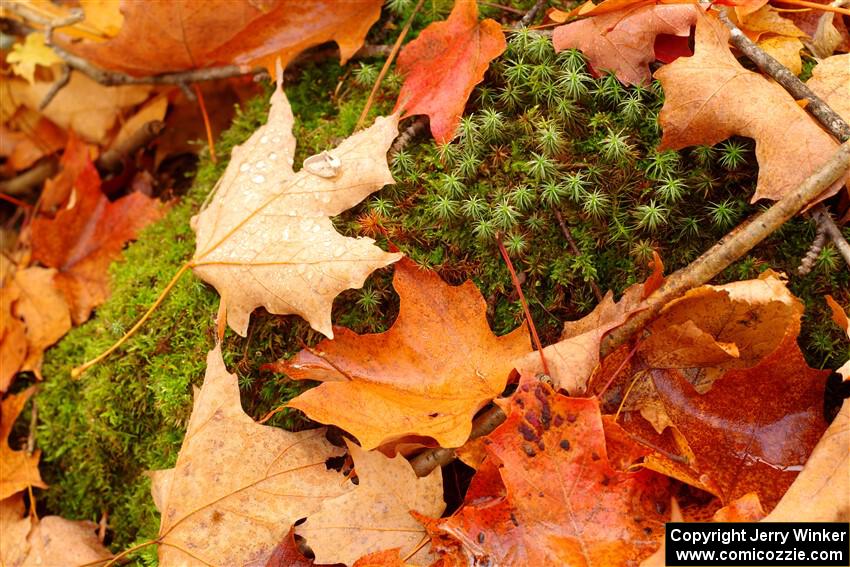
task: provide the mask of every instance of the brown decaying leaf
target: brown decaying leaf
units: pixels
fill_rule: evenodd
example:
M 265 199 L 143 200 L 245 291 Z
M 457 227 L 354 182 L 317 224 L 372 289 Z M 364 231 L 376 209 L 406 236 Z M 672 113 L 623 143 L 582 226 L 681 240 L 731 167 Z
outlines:
M 64 130 L 72 130 L 85 140 L 94 143 L 101 143 L 105 142 L 111 129 L 120 115 L 126 110 L 142 102 L 147 99 L 152 87 L 144 85 L 106 86 L 101 85 L 80 72 L 72 71 L 68 84 L 59 91 L 47 107 L 39 112 Z M 10 103 L 17 105 L 21 105 L 33 110 L 39 111 L 39 105 L 53 85 L 53 81 L 37 81 L 31 85 L 21 79 L 9 80 Z
M 8 438 L 12 431 L 13 425 L 29 399 L 35 391 L 35 385 L 17 394 L 11 394 L 4 398 L 0 404 L 0 501 L 30 487 L 48 488 L 42 480 L 38 468 L 41 451 L 36 449 L 30 456 L 24 449 L 16 451 L 11 449 Z
M 48 516 L 40 519 L 24 516 L 24 506 L 22 493 L 0 501 L 0 563 L 5 567 L 31 567 L 56 566 L 71 567 L 104 565 L 113 555 L 102 545 L 97 536 L 97 524 L 87 521 L 72 521 L 56 516 Z
M 827 161 L 838 146 L 837 142 L 810 117 L 781 86 L 756 73 L 744 69 L 733 56 L 728 46 L 729 30 L 713 16 L 700 14 L 697 24 L 695 53 L 693 57 L 681 58 L 657 71 L 654 75 L 664 87 L 665 101 L 659 117 L 664 134 L 658 150 L 677 149 L 695 145 L 713 145 L 733 135 L 739 135 L 754 138 L 756 142 L 756 155 L 759 165 L 758 183 L 752 201 L 764 198 L 777 200 L 793 190 Z M 839 181 L 821 195 L 822 199 L 834 194 L 843 182 Z M 788 140 L 794 140 L 794 148 L 789 147 Z M 789 152 L 794 152 L 794 159 L 788 159 Z
M 303 555 L 294 537 L 295 533 L 293 527 L 289 531 L 281 542 L 276 547 L 266 563 L 264 567 L 329 567 L 316 564 L 313 560 L 308 558 Z
M 690 463 L 699 476 L 706 475 L 716 488 L 716 493 L 725 504 L 749 492 L 756 492 L 767 510 L 773 508 L 802 468 L 826 426 L 822 413 L 825 378 L 830 372 L 814 370 L 807 366 L 794 336 L 789 336 L 777 349 L 753 368 L 730 370 L 717 380 L 709 392 L 700 395 L 678 370 L 652 370 L 651 375 L 655 388 L 668 416 L 695 456 L 695 462 Z M 780 395 L 764 396 L 763 392 L 778 392 Z M 746 413 L 741 408 L 754 408 Z
M 623 294 L 619 302 L 614 302 L 613 293 L 609 291 L 603 299 L 590 314 L 579 320 L 565 322 L 559 342 L 545 347 L 543 351 L 556 389 L 562 389 L 573 395 L 580 395 L 585 392 L 588 381 L 600 362 L 599 355 L 600 344 L 606 333 L 626 322 L 630 316 L 644 308 L 643 300 L 663 283 L 663 263 L 656 253 L 652 266 L 652 272 L 645 283 L 632 285 Z M 536 375 L 544 372 L 539 353 L 533 352 L 516 361 L 516 369 L 523 374 Z
M 18 300 L 20 291 L 16 286 L 8 285 L 0 289 L 0 392 L 6 392 L 15 376 L 22 366 L 27 356 L 26 325 L 13 314 L 13 305 Z
M 54 219 L 36 218 L 32 224 L 32 249 L 33 259 L 58 271 L 54 278 L 55 285 L 63 293 L 71 308 L 71 318 L 76 325 L 88 320 L 92 309 L 104 301 L 109 295 L 109 279 L 108 268 L 111 262 L 119 257 L 126 242 L 135 238 L 141 229 L 161 217 L 163 209 L 158 201 L 138 193 L 130 194 L 112 203 L 100 190 L 100 178 L 88 155 L 80 151 L 79 156 L 83 164 L 74 182 L 75 197 L 73 207 L 60 210 Z
M 88 168 L 93 157 L 93 149 L 79 138 L 74 132 L 70 131 L 67 138 L 67 143 L 59 163 L 61 168 L 58 174 L 51 178 L 46 180 L 42 190 L 41 199 L 40 213 L 47 216 L 54 216 L 56 212 L 67 204 L 71 196 L 76 181 L 84 169 Z
M 397 115 L 377 118 L 374 125 L 349 137 L 334 149 L 315 158 L 316 165 L 294 172 L 292 168 L 295 143 L 292 112 L 280 82 L 271 100 L 269 120 L 242 145 L 234 148 L 230 162 L 209 205 L 191 221 L 197 233 L 196 251 L 192 263 L 195 273 L 216 288 L 221 295 L 230 327 L 242 336 L 246 335 L 250 313 L 261 305 L 274 314 L 298 314 L 308 321 L 313 328 L 332 338 L 331 311 L 334 298 L 345 289 L 361 287 L 370 273 L 399 259 L 401 254 L 384 252 L 369 238 L 348 238 L 336 232 L 329 217 L 345 211 L 385 185 L 394 182 L 386 161 L 386 154 L 397 133 Z
M 553 34 L 553 43 L 557 52 L 573 47 L 582 50 L 595 70 L 599 72 L 612 71 L 620 81 L 628 85 L 647 85 L 651 79 L 649 64 L 655 61 L 654 45 L 657 36 L 662 34 L 687 37 L 700 9 L 695 4 L 646 4 L 630 3 L 620 9 L 593 16 L 556 28 Z
M 308 546 L 313 550 L 319 563 L 343 563 L 349 566 L 364 555 L 391 549 L 399 549 L 411 565 L 429 565 L 433 560 L 427 545 L 408 558 L 426 538 L 425 528 L 410 514 L 411 510 L 423 515 L 439 517 L 445 508 L 441 469 L 437 468 L 426 477 L 418 478 L 407 460 L 400 455 L 391 459 L 378 452 L 368 452 L 346 440 L 359 481 L 358 485 L 339 497 L 325 500 L 320 509 L 308 515 L 307 520 L 296 528 L 296 534 L 304 537 Z
M 31 110 L 20 110 L 7 122 L 0 124 L 0 156 L 8 159 L 2 168 L 9 173 L 8 178 L 14 173 L 28 168 L 44 156 L 53 154 L 64 148 L 66 144 L 66 135 L 61 129 L 49 120 L 38 115 Z M 13 131 L 10 127 L 18 129 Z
M 457 540 L 469 565 L 487 556 L 492 563 L 503 565 L 617 565 L 634 564 L 658 548 L 667 516 L 658 510 L 665 510 L 670 499 L 666 478 L 649 471 L 621 472 L 611 467 L 607 456 L 603 426 L 598 404 L 594 398 L 571 398 L 557 394 L 536 379 L 523 376 L 518 391 L 511 399 L 508 419 L 488 437 L 487 451 L 495 460 L 506 490 L 506 496 L 469 502 L 452 517 L 438 521 L 430 530 Z
M 788 68 L 796 75 L 800 74 L 802 69 L 802 61 L 800 57 L 800 51 L 803 47 L 802 39 L 807 36 L 792 21 L 782 16 L 773 6 L 766 5 L 753 12 L 737 18 L 734 11 L 730 13 L 732 18 L 737 21 L 739 28 L 762 49 Z
M 31 267 L 15 272 L 13 283 L 20 291 L 13 311 L 26 325 L 27 356 L 22 365 L 22 370 L 32 370 L 40 380 L 43 351 L 60 339 L 71 327 L 71 319 L 68 305 L 63 294 L 54 287 L 54 277 L 57 270 L 38 267 Z
M 850 53 L 829 57 L 821 61 L 814 69 L 807 85 L 835 111 L 846 121 L 850 120 L 850 95 L 848 95 L 848 84 L 850 84 Z
M 807 521 L 812 522 L 850 522 L 850 401 L 845 400 L 840 411 L 812 452 L 805 466 L 773 510 L 763 521 L 769 522 Z
M 270 72 L 274 72 L 276 58 L 280 58 L 284 66 L 303 50 L 333 40 L 340 46 L 342 64 L 359 49 L 371 25 L 379 18 L 382 2 L 378 0 L 358 0 L 339 3 L 322 0 L 239 2 L 231 0 L 178 0 L 152 3 L 124 0 L 120 6 L 125 21 L 118 35 L 106 42 L 77 44 L 67 43 L 64 48 L 87 59 L 96 66 L 137 76 L 145 76 L 235 63 L 246 68 L 265 66 Z
M 786 336 L 798 336 L 804 307 L 801 301 L 793 296 L 777 274 L 769 270 L 760 275 L 758 279 L 735 282 L 718 286 L 706 285 L 689 291 L 682 297 L 667 304 L 659 315 L 647 328 L 650 334 L 638 345 L 638 351 L 650 367 L 689 369 L 689 381 L 702 393 L 727 369 L 752 367 L 778 347 Z
M 486 318 L 486 302 L 472 281 L 456 287 L 445 283 L 435 272 L 422 269 L 407 258 L 397 263 L 393 284 L 400 297 L 399 315 L 391 328 L 384 333 L 359 335 L 345 328 L 337 328 L 337 339 L 320 342 L 314 349 L 301 351 L 293 360 L 279 363 L 274 367 L 295 379 L 309 379 L 323 382 L 320 386 L 306 391 L 289 403 L 316 421 L 337 425 L 356 437 L 367 450 L 410 436 L 431 437 L 444 447 L 458 447 L 468 439 L 474 414 L 504 390 L 517 358 L 532 350 L 525 325 L 502 337 L 493 335 Z
M 431 132 L 438 143 L 446 143 L 453 138 L 470 94 L 475 86 L 482 81 L 491 61 L 504 52 L 506 45 L 504 34 L 499 23 L 491 19 L 478 22 L 478 9 L 475 0 L 457 0 L 447 21 L 431 23 L 419 36 L 404 47 L 398 57 L 397 65 L 398 73 L 405 77 L 398 99 L 397 108 L 404 109 L 405 116 L 420 114 L 429 115 Z
M 152 472 L 152 492 L 155 503 L 161 514 L 159 560 L 162 565 L 264 565 L 294 522 L 318 509 L 322 501 L 342 494 L 348 490 L 339 474 L 326 468 L 326 459 L 342 454 L 325 439 L 324 429 L 292 433 L 278 428 L 259 425 L 242 411 L 236 375 L 227 373 L 218 345 L 207 357 L 207 370 L 203 386 L 197 394 L 185 439 L 174 468 Z
M 357 560 L 352 567 L 404 567 L 409 564 L 404 562 L 400 554 L 400 549 L 390 549 L 369 554 Z

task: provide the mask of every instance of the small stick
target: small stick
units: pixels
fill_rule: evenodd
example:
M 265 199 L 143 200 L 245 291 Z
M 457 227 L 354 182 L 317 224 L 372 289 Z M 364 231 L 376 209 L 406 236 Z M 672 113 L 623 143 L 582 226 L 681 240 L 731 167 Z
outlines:
M 577 256 L 581 256 L 581 251 L 578 247 L 562 215 L 557 209 L 552 209 L 558 221 L 563 234 L 565 237 L 574 255 Z M 588 282 L 598 303 L 604 299 L 604 295 L 595 280 L 591 279 Z
M 811 272 L 813 266 L 825 243 L 827 237 L 824 224 L 816 223 L 816 235 L 808 251 L 801 261 L 797 271 L 798 275 L 805 276 Z
M 377 78 L 355 127 L 355 130 L 359 130 L 364 124 L 373 103 L 374 99 L 383 79 L 387 73 L 399 50 L 401 45 L 411 26 L 414 18 L 424 3 L 424 0 L 419 0 L 408 19 L 395 42 Z
M 832 240 L 836 247 L 848 266 L 850 266 L 850 245 L 845 238 L 833 220 L 825 207 L 821 206 L 813 208 L 812 216 L 818 224 L 819 229 L 822 229 Z
M 36 165 L 23 173 L 13 178 L 0 182 L 0 192 L 5 193 L 7 195 L 20 196 L 26 194 L 34 187 L 39 185 L 55 173 L 57 166 L 56 160 L 52 158 L 48 158 L 41 161 Z
M 161 134 L 165 127 L 165 123 L 161 121 L 155 120 L 146 123 L 119 144 L 103 153 L 94 163 L 101 172 L 113 173 L 119 170 L 123 159 L 129 155 L 133 154 L 139 149 L 144 147 L 154 139 Z
M 806 0 L 777 0 L 778 3 L 800 6 L 816 10 L 841 14 L 850 16 L 850 10 L 829 4 L 821 4 L 814 2 L 810 2 Z
M 42 111 L 48 106 L 59 91 L 67 85 L 70 79 L 70 68 L 67 64 L 63 64 L 61 68 L 61 75 L 52 85 L 40 103 L 37 110 Z
M 209 117 L 206 108 L 202 92 L 198 84 L 194 83 L 194 89 L 200 109 L 206 132 L 210 154 L 210 158 L 213 164 L 217 164 L 217 158 L 214 143 L 212 130 Z
M 501 239 L 497 237 L 497 243 L 501 254 L 508 268 L 513 284 L 517 291 L 524 312 L 529 325 L 533 340 L 539 354 L 544 372 L 547 376 L 551 376 L 539 337 L 522 290 L 522 288 L 513 265 Z
M 523 16 L 518 25 L 518 27 L 525 27 L 529 25 L 533 21 L 537 14 L 543 7 L 547 2 L 547 0 L 537 0 L 534 6 Z
M 439 448 L 424 451 L 411 460 L 411 465 L 417 476 L 424 477 L 437 467 L 446 465 L 453 461 L 456 457 L 455 449 Z M 494 405 L 474 419 L 469 440 L 484 436 L 490 433 L 506 420 L 506 415 L 499 407 Z

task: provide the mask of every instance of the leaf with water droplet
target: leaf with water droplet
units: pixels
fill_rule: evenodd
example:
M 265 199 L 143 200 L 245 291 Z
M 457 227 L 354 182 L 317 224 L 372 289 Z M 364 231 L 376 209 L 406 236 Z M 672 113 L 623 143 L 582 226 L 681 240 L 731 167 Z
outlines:
M 393 181 L 386 159 L 386 153 L 397 134 L 398 115 L 379 117 L 373 126 L 349 137 L 333 150 L 308 159 L 303 169 L 296 173 L 292 167 L 296 141 L 292 133 L 293 114 L 280 84 L 272 97 L 269 120 L 242 145 L 233 149 L 231 160 L 210 203 L 192 221 L 198 237 L 192 265 L 197 275 L 215 287 L 221 295 L 229 326 L 245 337 L 251 312 L 261 306 L 276 314 L 298 314 L 308 321 L 313 328 L 332 338 L 331 313 L 333 300 L 342 290 L 361 287 L 370 272 L 399 260 L 401 254 L 385 252 L 376 246 L 371 238 L 346 238 L 335 231 L 330 218 L 357 204 L 370 194 Z M 321 176 L 307 163 L 322 163 Z

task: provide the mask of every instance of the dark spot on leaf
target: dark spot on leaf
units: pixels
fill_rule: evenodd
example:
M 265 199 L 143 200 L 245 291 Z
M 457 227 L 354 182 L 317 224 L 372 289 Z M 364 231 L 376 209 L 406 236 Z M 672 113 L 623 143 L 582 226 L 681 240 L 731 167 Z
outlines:
M 610 483 L 610 478 L 606 476 L 605 476 L 601 482 L 602 485 L 604 486 L 608 486 Z
M 645 527 L 644 530 L 643 530 L 646 535 L 651 535 L 652 533 L 652 528 L 648 527 Z
M 222 521 L 224 517 L 223 513 L 217 510 L 215 510 L 212 515 L 212 522 L 214 523 L 218 523 Z
M 559 446 L 564 450 L 569 450 L 570 446 L 570 442 L 566 439 L 564 439 L 560 441 Z
M 542 491 L 541 490 L 538 494 L 539 498 L 540 496 L 541 498 L 545 496 L 544 492 Z
M 540 451 L 545 451 L 545 447 L 544 443 L 542 439 L 540 439 L 537 441 L 537 445 Z
M 518 397 L 514 400 L 517 406 L 522 409 L 522 407 L 523 409 L 525 404 L 523 399 Z
M 530 428 L 525 422 L 519 424 L 518 429 L 524 440 L 531 442 L 537 440 L 537 436 L 534 430 Z
M 524 416 L 529 423 L 535 427 L 540 427 L 540 422 L 538 417 L 535 413 L 531 411 L 527 411 Z
M 591 459 L 594 461 L 596 461 L 600 459 L 600 457 L 597 452 L 593 451 L 591 455 Z
M 530 387 L 528 383 L 524 383 L 520 388 L 523 392 L 528 392 Z
M 575 414 L 574 414 L 571 413 L 567 414 L 567 420 L 569 423 L 573 423 L 576 421 L 577 417 Z
M 554 419 L 553 417 L 553 422 L 556 427 L 560 427 L 563 423 L 564 421 L 563 417 L 559 414 L 555 414 Z
M 522 448 L 525 453 L 528 457 L 534 457 L 536 454 L 532 447 L 532 446 L 527 443 L 523 443 Z
M 485 541 L 485 535 L 483 532 L 479 532 L 477 536 L 478 543 L 481 544 Z
M 439 416 L 439 413 L 437 412 L 432 412 L 434 413 L 430 413 L 429 416 L 431 418 L 435 418 Z
M 513 512 L 511 512 L 510 516 L 511 522 L 515 525 L 513 526 L 518 526 L 519 524 Z

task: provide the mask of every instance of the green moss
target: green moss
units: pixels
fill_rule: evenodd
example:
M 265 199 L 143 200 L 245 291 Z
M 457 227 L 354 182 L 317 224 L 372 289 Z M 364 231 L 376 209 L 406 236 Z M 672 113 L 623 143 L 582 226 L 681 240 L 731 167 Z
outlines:
M 747 204 L 756 182 L 751 143 L 738 139 L 719 147 L 656 154 L 661 96 L 658 86 L 627 89 L 609 77 L 592 79 L 580 54 L 568 51 L 556 56 L 534 33 L 522 32 L 511 35 L 509 48 L 474 94 L 457 140 L 443 147 L 421 138 L 392 160 L 397 182 L 333 221 L 344 234 L 372 236 L 384 247 L 388 238 L 417 262 L 435 269 L 452 284 L 472 277 L 484 295 L 494 331 L 502 335 L 523 321 L 523 313 L 494 239 L 502 238 L 519 273 L 538 330 L 545 343 L 556 340 L 563 321 L 584 316 L 596 303 L 590 282 L 618 293 L 646 276 L 653 248 L 661 253 L 668 272 L 686 265 L 756 207 Z M 218 294 L 187 273 L 147 324 L 120 351 L 73 382 L 69 369 L 105 349 L 139 318 L 195 248 L 189 221 L 226 166 L 226 159 L 214 165 L 204 156 L 192 188 L 161 222 L 147 229 L 113 268 L 113 295 L 88 323 L 74 330 L 46 355 L 44 374 L 48 377 L 38 397 L 38 444 L 44 451 L 44 476 L 52 487 L 38 496 L 49 512 L 95 520 L 108 510 L 114 550 L 155 537 L 159 525 L 144 471 L 173 466 L 191 409 L 191 387 L 203 378 L 205 354 L 212 346 Z M 833 366 L 847 358 L 846 341 L 829 319 L 822 295 L 831 292 L 843 305 L 849 303 L 850 278 L 828 246 L 809 277 L 792 276 L 815 234 L 811 221 L 798 217 L 718 277 L 717 282 L 753 277 L 768 266 L 792 275 L 791 289 L 807 304 L 801 340 L 810 365 Z M 369 70 L 347 78 L 337 63 L 308 65 L 286 88 L 296 117 L 297 165 L 308 155 L 332 147 L 353 131 L 371 88 Z M 246 340 L 227 334 L 224 349 L 227 366 L 238 374 L 244 409 L 257 419 L 298 393 L 300 385 L 259 371 L 260 364 L 294 354 L 304 341 L 313 345 L 320 337 L 297 317 L 275 317 L 255 312 Z M 377 271 L 362 290 L 344 291 L 334 304 L 333 321 L 362 333 L 386 330 L 396 316 L 398 300 L 391 288 L 391 269 Z M 226 156 L 265 120 L 268 105 L 264 96 L 250 103 L 216 145 L 218 156 Z M 391 111 L 397 80 L 380 89 L 370 116 Z M 295 413 L 280 412 L 269 423 L 291 429 L 305 425 Z M 438 1 L 416 18 L 413 34 L 444 10 Z M 580 252 L 571 253 L 557 217 L 563 218 Z M 412 9 L 412 2 L 392 0 L 400 12 Z M 155 562 L 154 548 L 142 552 L 144 562 Z M 392 37 L 372 38 L 387 43 Z

